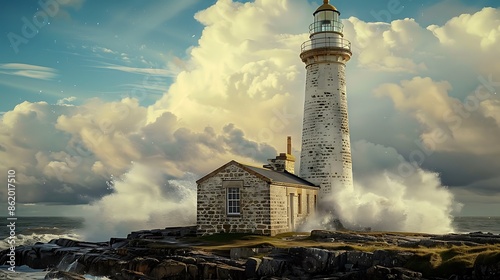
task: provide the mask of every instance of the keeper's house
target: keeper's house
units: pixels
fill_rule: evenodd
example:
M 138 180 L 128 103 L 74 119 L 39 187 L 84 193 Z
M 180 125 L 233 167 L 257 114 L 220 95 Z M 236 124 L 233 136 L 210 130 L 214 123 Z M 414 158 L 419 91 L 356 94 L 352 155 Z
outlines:
M 291 140 L 288 136 L 287 154 L 282 153 L 274 159 L 269 160 L 269 164 L 261 168 L 231 161 L 205 176 L 197 181 L 197 232 L 201 235 L 224 232 L 239 233 L 253 233 L 267 235 L 275 235 L 280 233 L 294 231 L 305 219 L 309 215 L 315 212 L 319 187 L 295 175 L 293 171 L 295 159 L 291 154 Z

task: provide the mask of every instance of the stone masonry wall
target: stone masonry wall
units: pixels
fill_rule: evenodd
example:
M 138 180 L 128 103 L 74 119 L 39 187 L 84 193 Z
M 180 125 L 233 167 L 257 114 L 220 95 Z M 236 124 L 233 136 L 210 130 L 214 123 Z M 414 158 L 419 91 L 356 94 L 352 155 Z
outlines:
M 271 203 L 271 235 L 274 235 L 285 232 L 296 231 L 307 219 L 307 217 L 314 214 L 316 209 L 314 202 L 314 196 L 318 194 L 318 190 L 312 189 L 288 187 L 275 185 L 271 185 L 270 193 Z M 290 197 L 293 193 L 294 226 L 291 225 L 290 212 Z M 301 207 L 299 207 L 299 197 L 301 201 Z M 309 202 L 309 207 L 307 206 Z
M 281 186 L 271 185 L 270 191 L 271 207 L 271 211 L 270 215 L 271 221 L 271 235 L 275 235 L 281 233 L 290 231 L 288 222 L 287 199 L 287 187 Z
M 333 62 L 326 63 L 313 63 L 307 66 L 306 88 L 302 137 L 302 143 L 300 177 L 321 186 L 320 200 L 328 197 L 345 188 L 352 188 L 352 171 L 351 154 L 348 119 L 345 76 L 345 64 L 341 62 Z
M 223 232 L 235 232 L 265 234 L 271 234 L 270 221 L 270 196 L 268 183 L 254 175 L 247 172 L 235 164 L 228 166 L 217 174 L 200 183 L 197 188 L 197 232 L 202 235 L 207 234 Z M 242 187 L 240 187 L 240 215 L 226 215 L 226 189 L 223 185 L 223 181 L 242 181 Z

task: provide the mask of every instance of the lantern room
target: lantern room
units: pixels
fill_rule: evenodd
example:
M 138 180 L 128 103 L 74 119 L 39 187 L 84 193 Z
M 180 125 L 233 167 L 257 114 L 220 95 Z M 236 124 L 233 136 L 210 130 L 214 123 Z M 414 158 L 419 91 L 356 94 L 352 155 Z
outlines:
M 334 6 L 330 5 L 328 0 L 324 0 L 323 4 L 313 13 L 314 17 L 314 22 L 310 26 L 310 33 L 327 32 L 334 32 L 343 33 L 343 25 L 339 19 L 340 13 Z

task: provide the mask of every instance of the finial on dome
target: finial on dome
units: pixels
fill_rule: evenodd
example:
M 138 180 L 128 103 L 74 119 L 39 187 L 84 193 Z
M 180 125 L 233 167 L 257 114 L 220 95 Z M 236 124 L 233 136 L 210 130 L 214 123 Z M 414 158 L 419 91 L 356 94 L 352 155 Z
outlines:
M 324 2 L 323 0 L 324 4 L 328 4 L 329 2 L 329 0 L 324 0 Z

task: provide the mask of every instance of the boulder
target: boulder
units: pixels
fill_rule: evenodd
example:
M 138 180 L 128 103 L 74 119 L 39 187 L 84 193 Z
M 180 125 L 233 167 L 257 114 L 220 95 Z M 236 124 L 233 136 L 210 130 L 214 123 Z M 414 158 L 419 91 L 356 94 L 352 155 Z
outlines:
M 375 266 L 377 265 L 385 267 L 400 267 L 405 265 L 408 261 L 414 254 L 409 252 L 402 252 L 382 250 L 377 250 L 373 252 L 373 265 Z
M 356 268 L 362 269 L 366 269 L 372 266 L 373 264 L 373 253 L 369 252 L 353 251 L 348 251 L 346 252 L 345 252 L 347 260 L 346 259 L 347 264 L 353 264 L 353 267 Z
M 187 264 L 187 272 L 190 279 L 198 279 L 198 276 L 199 274 L 197 265 L 193 264 Z
M 286 260 L 282 259 L 275 258 L 269 257 L 263 257 L 260 266 L 259 266 L 257 271 L 257 275 L 264 277 L 265 276 L 279 276 L 283 275 L 287 267 L 287 265 Z
M 367 269 L 365 275 L 365 279 L 370 280 L 381 280 L 392 279 L 413 280 L 418 280 L 422 279 L 422 273 L 409 270 L 405 268 L 399 267 L 389 268 L 377 265 L 371 267 Z
M 257 258 L 249 257 L 251 258 L 248 258 L 245 264 L 245 273 L 247 278 L 257 278 L 257 272 L 262 261 L 261 259 Z
M 272 251 L 272 248 L 248 248 L 245 247 L 241 248 L 231 248 L 230 251 L 230 258 L 235 260 L 242 259 L 247 259 L 247 258 L 255 256 L 255 255 L 268 253 Z
M 148 257 L 137 257 L 128 263 L 128 268 L 129 270 L 139 272 L 148 275 L 153 269 L 155 267 L 160 263 L 160 261 L 154 258 Z
M 201 264 L 202 268 L 202 279 L 217 279 L 217 264 L 208 262 L 206 262 Z
M 187 276 L 187 264 L 170 259 L 164 260 L 153 269 L 149 275 L 150 276 L 155 279 L 160 279 L 167 278 L 172 280 L 179 279 L 185 279 Z
M 475 261 L 473 268 L 476 279 L 481 280 L 496 280 L 500 279 L 500 254 L 499 250 L 494 252 L 488 252 L 482 253 L 478 255 Z
M 54 239 L 49 241 L 49 244 L 54 244 L 63 247 L 77 247 L 79 242 L 75 240 L 65 238 L 62 238 L 58 239 Z
M 119 274 L 115 275 L 116 276 L 112 279 L 123 280 L 154 280 L 156 279 L 145 275 L 142 273 L 125 269 L 123 269 Z
M 315 248 L 311 248 L 297 247 L 288 249 L 288 253 L 292 259 L 292 265 L 302 268 L 306 273 L 311 274 L 316 274 L 337 269 L 341 266 L 342 256 L 346 251 L 334 251 Z
M 216 268 L 217 274 L 217 279 L 232 279 L 237 280 L 242 279 L 240 280 L 246 279 L 245 273 L 245 269 L 240 268 L 223 264 L 218 264 Z

